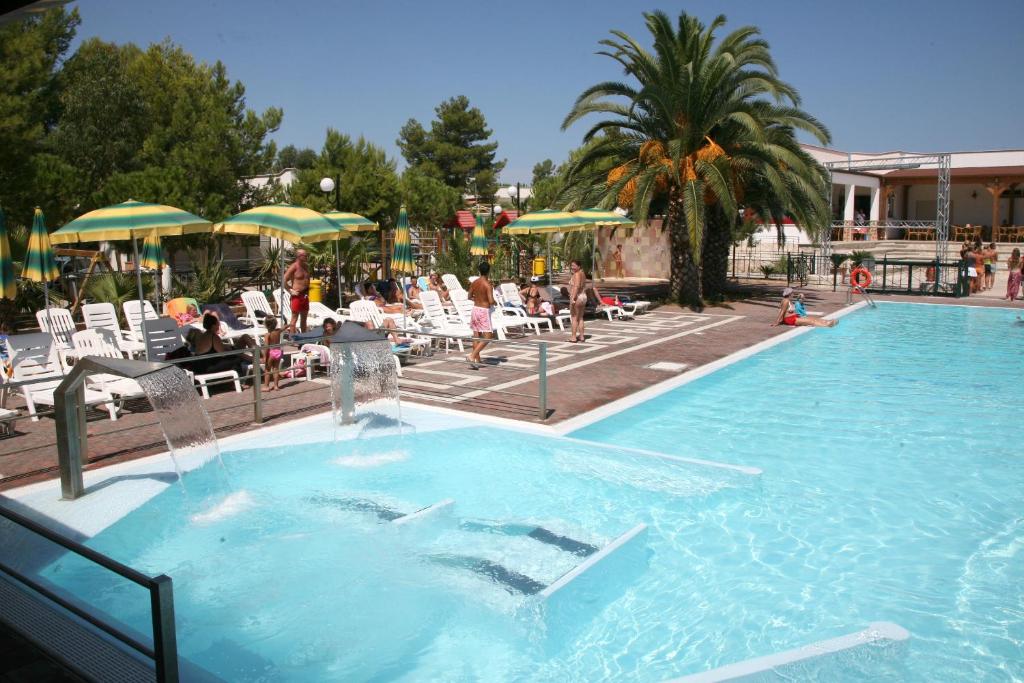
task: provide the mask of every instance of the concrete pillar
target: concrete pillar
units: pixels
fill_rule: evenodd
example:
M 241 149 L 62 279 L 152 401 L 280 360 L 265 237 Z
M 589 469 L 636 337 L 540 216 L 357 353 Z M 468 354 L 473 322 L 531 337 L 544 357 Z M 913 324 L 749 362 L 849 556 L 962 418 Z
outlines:
M 870 221 L 879 221 L 881 217 L 880 212 L 880 204 L 881 192 L 880 188 L 871 188 L 871 200 L 869 218 Z
M 845 184 L 844 187 L 845 194 L 843 220 L 852 222 L 855 218 L 855 204 L 854 202 L 856 186 L 851 184 Z

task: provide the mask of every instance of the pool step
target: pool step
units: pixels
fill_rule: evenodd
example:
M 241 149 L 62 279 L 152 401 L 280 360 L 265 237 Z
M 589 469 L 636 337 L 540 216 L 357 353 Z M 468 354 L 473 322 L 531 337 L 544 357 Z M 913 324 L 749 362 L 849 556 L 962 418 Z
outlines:
M 460 523 L 459 528 L 469 531 L 491 533 L 512 536 L 526 536 L 543 543 L 557 547 L 562 550 L 581 557 L 586 557 L 598 551 L 598 547 L 549 530 L 541 526 L 517 523 L 495 523 L 473 520 L 466 520 Z
M 369 499 L 334 496 L 323 494 L 307 497 L 307 501 L 315 505 L 348 511 L 372 513 L 383 521 L 390 522 L 402 517 L 406 514 Z

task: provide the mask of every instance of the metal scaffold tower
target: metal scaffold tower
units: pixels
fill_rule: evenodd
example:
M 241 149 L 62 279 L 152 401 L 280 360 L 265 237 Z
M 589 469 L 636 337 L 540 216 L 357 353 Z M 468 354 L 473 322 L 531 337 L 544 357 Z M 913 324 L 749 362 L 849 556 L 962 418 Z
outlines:
M 951 153 L 939 153 L 937 154 L 902 154 L 898 156 L 875 157 L 863 159 L 828 162 L 823 165 L 829 172 L 828 194 L 831 209 L 833 174 L 838 171 L 862 172 L 883 171 L 918 168 L 928 166 L 933 166 L 938 168 L 936 218 L 934 225 L 936 238 L 936 260 L 940 262 L 946 259 L 950 227 L 950 183 Z M 883 218 L 870 226 L 876 228 L 906 228 L 909 223 L 923 224 L 923 221 L 895 221 Z M 823 253 L 831 254 L 831 228 L 826 230 L 821 240 Z

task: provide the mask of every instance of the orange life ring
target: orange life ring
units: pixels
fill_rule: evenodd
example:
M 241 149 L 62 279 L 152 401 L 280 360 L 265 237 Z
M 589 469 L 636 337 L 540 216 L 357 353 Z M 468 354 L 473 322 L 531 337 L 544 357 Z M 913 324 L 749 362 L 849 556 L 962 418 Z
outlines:
M 858 267 L 853 270 L 850 276 L 852 284 L 856 287 L 861 289 L 865 289 L 871 285 L 872 281 L 872 275 L 865 267 Z M 863 281 L 859 276 L 864 276 Z

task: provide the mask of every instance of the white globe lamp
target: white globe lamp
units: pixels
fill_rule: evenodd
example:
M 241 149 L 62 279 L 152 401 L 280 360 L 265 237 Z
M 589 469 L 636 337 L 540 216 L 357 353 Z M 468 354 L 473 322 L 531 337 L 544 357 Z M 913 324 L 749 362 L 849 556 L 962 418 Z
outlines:
M 335 188 L 335 183 L 334 178 L 326 177 L 321 180 L 319 185 L 321 190 L 326 193 L 332 192 Z

